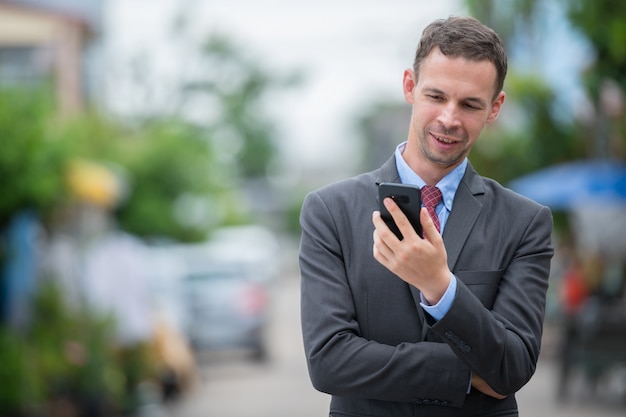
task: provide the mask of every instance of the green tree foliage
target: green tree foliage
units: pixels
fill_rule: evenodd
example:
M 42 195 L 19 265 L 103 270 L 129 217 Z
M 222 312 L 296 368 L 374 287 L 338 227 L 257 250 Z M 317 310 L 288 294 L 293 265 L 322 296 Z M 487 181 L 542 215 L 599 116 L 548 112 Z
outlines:
M 537 0 L 517 0 L 513 2 L 505 2 L 494 0 L 464 0 L 471 14 L 496 31 L 503 39 L 507 43 L 520 32 L 526 32 L 529 34 L 527 23 L 531 20 L 536 6 Z
M 182 221 L 184 225 L 174 237 L 184 240 L 198 240 L 203 236 L 197 228 L 198 223 L 207 222 L 210 226 L 241 223 L 254 220 L 254 209 L 241 192 L 247 180 L 266 180 L 279 154 L 277 139 L 279 135 L 267 105 L 275 94 L 300 82 L 297 72 L 285 74 L 265 68 L 260 60 L 227 37 L 219 34 L 209 35 L 200 42 L 188 31 L 185 23 L 175 26 L 171 39 L 174 48 L 172 54 L 181 58 L 178 72 L 167 83 L 155 73 L 150 73 L 148 61 L 142 67 L 142 95 L 149 97 L 153 90 L 172 91 L 164 105 L 136 109 L 134 120 L 149 134 L 154 147 L 167 152 L 159 155 L 146 155 L 146 160 L 139 162 L 137 158 L 130 158 L 139 170 L 132 173 L 142 185 L 141 189 L 133 187 L 129 200 L 119 212 L 121 224 L 126 228 L 143 236 L 148 232 L 141 224 L 147 225 L 150 218 L 150 229 L 163 233 Z M 193 179 L 193 184 L 189 190 L 167 186 L 178 178 Z M 158 209 L 160 202 L 174 204 L 174 209 L 166 213 Z M 209 151 L 209 159 L 202 161 L 199 157 Z M 199 192 L 198 188 L 210 189 L 209 195 Z M 187 149 L 180 149 L 177 144 L 186 143 Z
M 525 173 L 537 170 L 549 165 L 582 157 L 584 153 L 584 141 L 574 124 L 554 117 L 552 109 L 556 100 L 555 94 L 543 80 L 537 77 L 520 75 L 513 72 L 509 75 L 505 89 L 508 95 L 501 117 L 502 122 L 487 127 L 471 152 L 470 158 L 474 166 L 478 167 L 481 173 L 505 183 Z
M 208 97 L 218 103 L 217 116 L 206 113 L 206 126 L 216 141 L 229 141 L 224 146 L 232 147 L 235 151 L 240 171 L 244 177 L 263 177 L 268 174 L 267 169 L 277 152 L 276 129 L 270 118 L 264 111 L 266 95 L 274 89 L 287 86 L 297 82 L 297 77 L 288 77 L 274 76 L 251 57 L 246 54 L 227 38 L 218 34 L 208 38 L 201 46 L 198 67 L 204 69 L 198 74 L 188 74 L 182 81 L 182 108 L 189 108 L 191 103 L 204 100 Z
M 117 120 L 97 111 L 86 112 L 64 120 L 53 118 L 54 106 L 44 93 L 38 94 L 24 90 L 8 91 L 0 95 L 0 129 L 5 145 L 0 155 L 0 174 L 9 180 L 0 199 L 0 230 L 14 213 L 31 207 L 42 214 L 55 211 L 72 200 L 67 181 L 69 167 L 75 160 L 86 160 L 106 167 L 114 173 L 124 186 L 123 199 L 117 203 L 115 214 L 119 226 L 126 231 L 147 239 L 162 238 L 184 241 L 204 240 L 215 226 L 244 223 L 251 220 L 252 209 L 239 193 L 244 179 L 264 177 L 277 152 L 275 140 L 276 132 L 270 116 L 263 111 L 265 96 L 278 87 L 290 84 L 294 79 L 275 77 L 223 37 L 212 37 L 203 45 L 192 66 L 196 71 L 185 73 L 176 81 L 170 110 L 146 114 L 139 120 Z
M 24 89 L 0 93 L 0 133 L 3 138 L 3 149 L 0 153 L 0 173 L 7 183 L 0 198 L 0 232 L 14 213 L 31 207 L 42 214 L 55 211 L 71 200 L 67 177 L 72 161 L 85 160 L 111 169 L 125 186 L 123 197 L 114 211 L 120 226 L 127 231 L 145 238 L 161 237 L 185 241 L 203 240 L 215 226 L 245 222 L 251 219 L 252 209 L 240 195 L 243 182 L 249 179 L 265 178 L 278 153 L 276 138 L 278 134 L 266 105 L 274 92 L 299 82 L 296 74 L 282 74 L 266 69 L 258 59 L 224 36 L 214 35 L 200 43 L 180 24 L 172 34 L 172 43 L 179 48 L 174 53 L 180 71 L 171 79 L 151 71 L 151 63 L 146 61 L 137 75 L 146 91 L 169 91 L 166 103 L 154 104 L 148 92 L 145 101 L 135 112 L 116 119 L 96 110 L 63 121 L 55 117 L 54 100 Z
M 236 192 L 230 187 L 236 184 L 237 171 L 219 160 L 203 130 L 179 121 L 167 121 L 144 125 L 140 133 L 122 143 L 125 151 L 120 161 L 129 173 L 129 193 L 116 214 L 122 228 L 142 237 L 167 237 L 182 241 L 197 241 L 205 239 L 212 227 L 230 222 L 236 223 L 248 220 L 245 213 L 233 207 L 222 207 L 230 202 L 229 194 Z M 225 212 L 232 213 L 228 219 Z
M 579 129 L 572 118 L 559 117 L 555 110 L 558 106 L 557 93 L 541 73 L 534 71 L 522 72 L 511 62 L 504 88 L 507 93 L 507 99 L 501 115 L 495 124 L 488 127 L 472 151 L 471 158 L 473 164 L 484 174 L 505 183 L 523 174 L 560 162 L 583 157 L 585 151 Z M 526 0 L 514 2 L 506 2 L 466 0 L 470 13 L 498 32 L 506 45 L 510 55 L 514 51 L 513 42 L 521 37 L 531 39 L 526 44 L 535 45 L 544 31 L 540 19 L 536 19 L 537 7 L 537 0 Z
M 52 118 L 53 107 L 51 97 L 45 89 L 24 91 L 17 89 L 3 89 L 0 93 L 0 136 L 2 140 L 2 148 L 0 152 L 0 177 L 3 183 L 0 195 L 0 231 L 4 228 L 12 216 L 18 211 L 26 209 L 33 209 L 45 215 L 66 196 L 62 173 L 68 155 L 63 143 L 53 140 L 48 133 L 54 126 Z
M 593 47 L 595 54 L 595 58 L 593 62 L 585 71 L 582 77 L 591 100 L 595 105 L 596 113 L 590 127 L 591 132 L 600 132 L 592 149 L 597 156 L 620 158 L 626 158 L 626 123 L 624 97 L 626 90 L 626 3 L 618 0 L 574 0 L 564 3 L 567 8 L 570 20 L 586 37 Z
M 135 85 L 141 85 L 142 95 L 149 99 L 155 90 L 170 91 L 167 102 L 157 107 L 146 106 L 135 110 L 136 118 L 147 120 L 169 118 L 184 120 L 204 129 L 209 140 L 225 155 L 229 157 L 243 178 L 265 178 L 278 153 L 277 139 L 278 131 L 267 105 L 278 91 L 290 88 L 301 82 L 300 75 L 297 71 L 282 72 L 265 67 L 263 61 L 227 36 L 219 33 L 212 33 L 200 38 L 189 28 L 194 16 L 184 16 L 177 20 L 171 35 L 172 55 L 179 57 L 179 67 L 164 87 L 164 79 L 155 72 L 151 74 L 149 61 L 142 64 L 140 77 Z M 183 13 L 190 12 L 184 8 Z
M 213 206 L 228 203 L 239 174 L 235 169 L 219 158 L 212 143 L 206 136 L 205 130 L 179 119 L 155 119 L 136 126 L 128 126 L 97 113 L 85 113 L 55 129 L 55 139 L 71 150 L 66 166 L 75 160 L 85 160 L 98 163 L 110 170 L 117 178 L 121 187 L 121 199 L 115 204 L 113 213 L 118 222 L 118 226 L 129 233 L 148 239 L 162 238 L 183 241 L 197 241 L 205 239 L 212 228 L 230 222 L 234 223 L 247 221 L 246 211 Z M 184 202 L 195 201 L 196 213 Z
M 626 88 L 626 3 L 616 0 L 524 0 L 512 2 L 498 2 L 494 0 L 465 0 L 471 13 L 498 31 L 509 46 L 519 39 L 530 39 L 529 45 L 536 45 L 542 41 L 542 36 L 550 36 L 550 27 L 546 24 L 545 15 L 556 7 L 561 7 L 572 28 L 582 35 L 593 51 L 594 59 L 581 75 L 589 102 L 588 108 L 582 117 L 570 118 L 567 128 L 552 107 L 544 106 L 548 97 L 544 94 L 530 95 L 535 89 L 515 91 L 527 97 L 521 99 L 531 105 L 523 104 L 525 111 L 542 108 L 545 112 L 544 116 L 534 118 L 538 125 L 528 130 L 528 136 L 538 133 L 529 149 L 541 151 L 547 141 L 558 143 L 563 149 L 559 152 L 550 151 L 541 162 L 541 166 L 554 164 L 568 159 L 601 157 L 626 158 L 626 119 L 624 115 L 624 92 Z M 513 77 L 528 76 L 532 78 L 535 74 L 518 74 Z M 562 131 L 563 136 L 546 136 Z M 546 85 L 543 89 L 548 89 L 547 80 L 538 80 Z M 518 99 L 512 94 L 509 103 Z M 553 91 L 548 95 L 553 97 L 559 92 Z M 531 159 L 531 155 L 517 155 Z M 505 87 L 510 88 L 511 82 Z
M 574 26 L 581 30 L 593 46 L 595 53 L 594 63 L 585 73 L 586 84 L 593 97 L 599 97 L 603 81 L 607 79 L 615 80 L 620 85 L 622 90 L 626 90 L 626 3 L 619 0 L 572 0 L 563 3 L 568 9 L 568 15 Z

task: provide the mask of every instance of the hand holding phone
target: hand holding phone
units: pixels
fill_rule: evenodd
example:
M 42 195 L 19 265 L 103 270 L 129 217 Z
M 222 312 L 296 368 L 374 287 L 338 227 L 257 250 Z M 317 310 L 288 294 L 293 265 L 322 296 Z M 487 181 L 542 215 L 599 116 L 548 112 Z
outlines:
M 387 197 L 392 198 L 407 218 L 419 236 L 423 237 L 422 229 L 420 221 L 421 195 L 419 187 L 412 185 L 397 183 L 379 183 L 379 203 L 381 216 L 392 232 L 402 241 L 403 237 L 399 229 L 395 223 L 391 215 L 384 205 L 383 201 Z

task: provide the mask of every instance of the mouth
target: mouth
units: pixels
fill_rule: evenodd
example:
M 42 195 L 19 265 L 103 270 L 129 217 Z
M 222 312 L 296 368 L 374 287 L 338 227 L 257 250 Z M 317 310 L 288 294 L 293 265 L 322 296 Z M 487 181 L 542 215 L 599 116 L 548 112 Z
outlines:
M 450 138 L 442 136 L 439 136 L 433 133 L 431 133 L 431 136 L 437 141 L 443 144 L 450 145 L 448 144 L 453 144 L 457 142 L 455 139 Z

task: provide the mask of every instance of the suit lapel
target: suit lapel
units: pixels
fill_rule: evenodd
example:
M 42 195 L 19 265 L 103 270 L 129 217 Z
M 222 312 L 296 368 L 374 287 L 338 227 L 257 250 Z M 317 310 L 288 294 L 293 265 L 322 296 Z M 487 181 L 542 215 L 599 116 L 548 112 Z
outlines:
M 393 156 L 387 160 L 374 174 L 376 184 L 383 183 L 383 182 L 400 183 L 401 181 L 398 172 L 395 160 L 395 155 L 391 155 Z M 376 202 L 377 208 L 380 205 L 378 191 L 377 189 L 375 194 Z
M 482 180 L 474 170 L 472 166 L 468 165 L 466 172 L 457 190 L 453 203 L 453 207 L 444 229 L 443 238 L 447 252 L 448 260 L 449 269 L 453 271 L 461 251 L 475 223 L 482 208 L 482 204 L 476 196 L 480 194 L 484 194 L 484 186 Z
M 375 178 L 377 183 L 385 182 L 389 182 L 400 183 L 401 181 L 398 172 L 397 166 L 395 160 L 395 155 L 393 155 L 375 172 Z

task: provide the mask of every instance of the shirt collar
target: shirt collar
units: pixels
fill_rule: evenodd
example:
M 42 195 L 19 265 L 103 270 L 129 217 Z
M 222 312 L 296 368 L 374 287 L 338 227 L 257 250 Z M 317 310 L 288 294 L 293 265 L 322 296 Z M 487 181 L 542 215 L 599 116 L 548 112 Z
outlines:
M 443 202 L 448 211 L 452 211 L 452 205 L 455 194 L 466 170 L 468 162 L 466 157 L 460 165 L 456 167 L 435 185 L 441 190 Z M 425 181 L 410 168 L 402 156 L 406 146 L 406 141 L 397 146 L 395 153 L 396 164 L 399 176 L 402 183 L 416 185 L 421 188 L 426 185 Z

